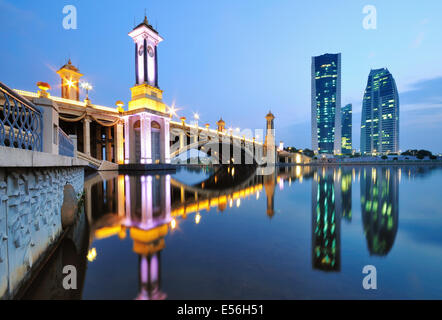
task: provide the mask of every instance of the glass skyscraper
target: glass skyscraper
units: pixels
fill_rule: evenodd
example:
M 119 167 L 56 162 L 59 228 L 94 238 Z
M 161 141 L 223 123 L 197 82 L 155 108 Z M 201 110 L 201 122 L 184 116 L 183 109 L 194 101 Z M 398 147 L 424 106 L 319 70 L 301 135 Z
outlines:
M 347 104 L 346 106 L 342 108 L 342 116 L 341 121 L 342 127 L 342 154 L 351 154 L 352 152 L 352 104 Z
M 311 105 L 312 135 L 312 146 L 314 153 L 333 154 L 337 154 L 341 153 L 341 53 L 336 54 L 326 54 L 312 58 L 312 101 Z
M 387 68 L 372 70 L 370 72 L 363 100 L 361 127 L 361 153 L 365 154 L 370 153 L 386 153 L 399 151 L 399 98 L 395 80 Z

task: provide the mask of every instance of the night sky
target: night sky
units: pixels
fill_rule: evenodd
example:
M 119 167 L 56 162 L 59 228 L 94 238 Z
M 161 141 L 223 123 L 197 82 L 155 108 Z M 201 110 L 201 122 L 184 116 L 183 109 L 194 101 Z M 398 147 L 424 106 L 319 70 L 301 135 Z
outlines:
M 442 1 L 359 0 L 271 1 L 252 0 L 194 1 L 86 1 L 82 0 L 12 1 L 0 0 L 0 80 L 12 88 L 36 91 L 36 81 L 46 81 L 53 87 L 52 94 L 60 97 L 59 80 L 56 71 L 70 58 L 94 87 L 90 95 L 91 103 L 114 106 L 116 100 L 130 101 L 130 87 L 135 84 L 134 65 L 134 45 L 128 34 L 134 26 L 142 21 L 146 10 L 149 21 L 165 40 L 159 46 L 159 84 L 167 104 L 174 102 L 181 110 L 177 113 L 191 118 L 194 111 L 200 114 L 200 123 L 210 122 L 213 128 L 221 115 L 228 126 L 255 129 L 264 127 L 266 114 L 270 109 L 275 115 L 277 139 L 300 148 L 311 147 L 310 126 L 311 94 L 311 57 L 325 53 L 342 53 L 342 106 L 353 102 L 353 147 L 359 149 L 361 103 L 370 69 L 387 67 L 394 77 L 398 86 L 400 99 L 400 149 L 425 148 L 437 152 L 442 152 L 442 29 Z M 77 8 L 78 30 L 64 30 L 62 23 L 64 16 L 62 10 L 65 5 L 73 5 Z M 361 24 L 364 18 L 363 7 L 369 3 L 377 8 L 377 30 L 365 30 Z

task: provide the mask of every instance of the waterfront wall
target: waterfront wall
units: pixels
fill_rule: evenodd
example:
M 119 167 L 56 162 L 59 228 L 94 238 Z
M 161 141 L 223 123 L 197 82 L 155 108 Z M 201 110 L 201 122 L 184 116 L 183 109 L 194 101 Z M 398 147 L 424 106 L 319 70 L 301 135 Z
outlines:
M 71 184 L 77 195 L 83 193 L 84 177 L 84 168 L 80 166 L 72 166 L 73 163 L 67 164 L 70 160 L 63 157 L 53 155 L 45 161 L 41 161 L 41 157 L 45 159 L 48 155 L 31 151 L 15 150 L 6 154 L 0 150 L 0 156 L 22 155 L 15 161 L 21 161 L 22 165 L 11 167 L 4 164 L 12 162 L 11 157 L 0 159 L 0 177 L 0 299 L 12 298 L 31 275 L 33 269 L 44 258 L 48 248 L 55 244 L 62 231 L 61 216 L 61 207 L 63 203 L 63 189 L 66 184 Z M 25 166 L 30 161 L 35 161 L 35 166 Z M 49 167 L 44 167 L 45 163 Z

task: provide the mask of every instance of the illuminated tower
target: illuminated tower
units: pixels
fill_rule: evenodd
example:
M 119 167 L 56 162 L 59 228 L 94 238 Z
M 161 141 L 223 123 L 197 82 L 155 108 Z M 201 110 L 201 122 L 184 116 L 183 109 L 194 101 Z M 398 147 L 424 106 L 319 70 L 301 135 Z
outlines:
M 347 104 L 346 106 L 342 108 L 341 120 L 342 136 L 342 154 L 351 154 L 352 152 L 352 104 Z
M 125 164 L 130 164 L 134 163 L 149 164 L 170 163 L 170 114 L 162 100 L 163 91 L 158 88 L 158 57 L 157 46 L 163 39 L 153 27 L 148 22 L 146 16 L 143 22 L 134 28 L 129 34 L 135 43 L 135 68 L 136 82 L 135 86 L 131 88 L 131 100 L 128 104 L 128 110 L 124 116 L 125 126 Z
M 268 158 L 266 162 L 269 164 L 274 164 L 276 159 L 275 140 L 275 135 L 274 122 L 275 116 L 269 111 L 265 118 L 266 118 L 266 133 L 264 145 L 264 156 Z M 268 151 L 270 152 L 268 155 Z
M 313 151 L 316 153 L 333 154 L 341 154 L 341 53 L 336 54 L 326 54 L 312 58 L 312 71 L 311 80 L 312 94 L 311 98 L 312 144 Z
M 145 17 L 143 22 L 134 28 L 129 34 L 135 43 L 135 70 L 136 82 L 135 86 L 131 88 L 132 94 L 132 101 L 129 102 L 129 110 L 145 107 L 160 112 L 166 112 L 165 105 L 162 101 L 162 90 L 159 89 L 158 84 L 158 53 L 157 46 L 163 39 L 159 34 L 148 22 L 147 18 Z
M 70 58 L 68 63 L 61 67 L 57 72 L 61 79 L 61 94 L 62 98 L 79 101 L 79 79 L 84 75 L 79 72 L 79 69 L 72 65 Z
M 218 133 L 219 132 L 224 132 L 225 130 L 225 122 L 221 117 L 220 120 L 216 122 L 217 126 Z
M 367 85 L 364 95 L 363 102 L 361 122 L 361 135 L 360 137 L 361 153 L 365 154 L 370 153 L 386 153 L 399 151 L 399 97 L 395 81 L 391 73 L 385 68 L 371 71 L 368 78 Z

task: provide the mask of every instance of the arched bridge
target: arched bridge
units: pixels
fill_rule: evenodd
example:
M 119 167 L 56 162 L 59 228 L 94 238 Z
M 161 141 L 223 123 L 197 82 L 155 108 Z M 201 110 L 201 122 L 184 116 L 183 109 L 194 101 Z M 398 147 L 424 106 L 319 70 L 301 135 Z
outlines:
M 218 130 L 210 129 L 208 124 L 202 127 L 185 123 L 185 119 L 180 122 L 170 121 L 170 138 L 171 142 L 170 157 L 174 158 L 192 149 L 201 151 L 213 158 L 215 163 L 230 164 L 255 164 L 262 162 L 263 144 L 254 138 L 250 139 L 245 136 L 234 135 L 232 131 L 225 130 L 223 125 L 218 125 Z

